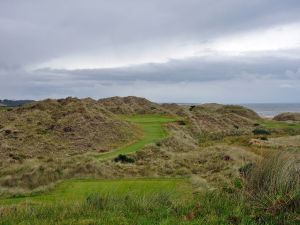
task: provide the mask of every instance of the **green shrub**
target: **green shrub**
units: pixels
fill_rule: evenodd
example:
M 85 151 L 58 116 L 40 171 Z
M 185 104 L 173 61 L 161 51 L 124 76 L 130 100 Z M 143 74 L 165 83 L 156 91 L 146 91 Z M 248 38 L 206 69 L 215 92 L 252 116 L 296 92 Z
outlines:
M 135 161 L 135 160 L 125 155 L 121 154 L 117 157 L 115 158 L 114 159 L 115 162 L 128 163 L 134 163 Z
M 272 133 L 270 131 L 263 128 L 257 128 L 252 131 L 254 135 L 269 135 Z

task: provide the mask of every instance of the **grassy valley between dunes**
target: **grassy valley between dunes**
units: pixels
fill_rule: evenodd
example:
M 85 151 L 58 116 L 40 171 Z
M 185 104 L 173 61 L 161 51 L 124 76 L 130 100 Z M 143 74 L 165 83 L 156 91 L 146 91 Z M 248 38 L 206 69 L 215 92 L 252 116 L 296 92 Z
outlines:
M 125 146 L 112 151 L 107 153 L 100 154 L 96 156 L 99 159 L 107 159 L 115 157 L 119 155 L 120 154 L 126 154 L 130 153 L 135 152 L 142 148 L 146 145 L 163 138 L 166 137 L 166 132 L 164 128 L 163 127 L 165 123 L 170 122 L 175 122 L 177 118 L 158 116 L 160 115 L 134 115 L 136 116 L 131 116 L 123 117 L 124 120 L 131 122 L 135 124 L 142 129 L 142 137 L 138 140 L 126 145 Z
M 274 120 L 259 117 L 254 111 L 240 106 L 213 104 L 194 105 L 160 104 L 151 102 L 146 99 L 131 96 L 123 98 L 117 97 L 97 100 L 71 98 L 30 102 L 24 105 L 10 108 L 0 106 L 0 224 L 7 225 L 23 224 L 34 225 L 47 224 L 124 225 L 141 224 L 146 225 L 203 224 L 250 224 L 287 224 L 295 225 L 300 223 L 300 121 L 274 118 Z

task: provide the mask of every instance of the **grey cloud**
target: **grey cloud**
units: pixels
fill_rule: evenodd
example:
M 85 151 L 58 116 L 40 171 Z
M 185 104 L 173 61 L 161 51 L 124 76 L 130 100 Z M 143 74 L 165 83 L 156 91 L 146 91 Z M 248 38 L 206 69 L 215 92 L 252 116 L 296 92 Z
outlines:
M 0 5 L 0 50 L 0 62 L 9 66 L 23 66 L 29 64 L 42 62 L 69 54 L 98 51 L 102 54 L 116 54 L 126 50 L 128 55 L 133 51 L 145 51 L 150 48 L 178 40 L 190 42 L 204 42 L 210 39 L 219 37 L 226 34 L 247 30 L 267 27 L 275 24 L 299 21 L 300 2 L 296 0 L 281 1 L 277 0 L 255 0 L 251 1 L 233 0 L 212 1 L 208 0 L 166 0 L 162 1 L 156 0 L 151 1 L 145 0 L 114 0 L 108 1 L 100 0 L 89 0 L 85 1 L 77 0 L 57 1 L 59 0 L 46 1 L 30 0 L 26 1 L 18 0 L 1 0 Z
M 222 0 L 218 1 L 204 0 L 85 0 L 50 0 L 0 0 L 0 98 L 39 98 L 72 96 L 97 98 L 115 95 L 137 95 L 146 97 L 156 101 L 229 101 L 238 102 L 265 101 L 299 101 L 300 91 L 300 49 L 293 49 L 286 51 L 254 53 L 239 57 L 218 56 L 191 58 L 180 60 L 174 60 L 160 64 L 147 64 L 136 66 L 107 69 L 73 70 L 42 69 L 33 71 L 27 69 L 28 66 L 70 55 L 92 54 L 96 52 L 104 58 L 120 54 L 126 56 L 138 56 L 155 48 L 174 43 L 184 44 L 203 43 L 229 35 L 241 32 L 268 28 L 272 26 L 300 21 L 300 2 L 296 0 L 254 0 L 250 1 L 238 0 Z
M 268 54 L 263 57 L 229 57 L 221 59 L 194 58 L 183 60 L 175 60 L 162 64 L 148 64 L 137 66 L 113 69 L 81 70 L 54 70 L 46 69 L 34 71 L 29 71 L 21 70 L 13 73 L 10 71 L 0 73 L 0 96 L 27 96 L 27 98 L 38 98 L 74 96 L 85 97 L 91 96 L 95 98 L 105 97 L 115 95 L 137 95 L 151 98 L 157 101 L 192 101 L 192 99 L 202 101 L 205 99 L 213 101 L 218 99 L 225 102 L 228 97 L 231 101 L 242 102 L 247 100 L 251 101 L 251 96 L 262 96 L 258 99 L 263 99 L 263 96 L 268 95 L 266 99 L 272 98 L 269 95 L 273 94 L 273 99 L 282 99 L 284 95 L 287 101 L 287 93 L 293 94 L 295 101 L 300 99 L 296 98 L 300 85 L 300 59 L 294 58 L 288 58 L 272 57 Z M 251 92 L 242 92 L 251 88 Z M 280 96 L 276 97 L 279 92 Z
M 57 70 L 45 69 L 36 71 L 37 74 L 42 73 L 47 73 L 51 77 L 55 76 L 66 77 L 67 79 L 99 81 L 101 82 L 106 81 L 119 82 L 132 82 L 136 81 L 155 82 L 177 83 L 178 82 L 199 82 L 225 80 L 242 79 L 264 79 L 293 80 L 300 80 L 300 59 L 296 58 L 274 57 L 270 55 L 264 55 L 266 56 L 248 57 L 225 57 L 220 60 L 209 60 L 205 57 L 200 57 L 181 60 L 172 60 L 168 63 L 154 64 L 147 64 L 136 66 L 107 69 L 95 69 L 73 70 Z

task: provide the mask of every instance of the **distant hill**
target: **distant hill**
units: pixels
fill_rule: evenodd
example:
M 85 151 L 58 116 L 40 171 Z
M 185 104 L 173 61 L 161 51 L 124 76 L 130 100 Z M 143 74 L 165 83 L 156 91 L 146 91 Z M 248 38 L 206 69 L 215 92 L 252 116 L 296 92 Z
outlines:
M 0 100 L 0 106 L 14 107 L 23 105 L 29 103 L 33 102 L 33 100 L 11 100 L 3 99 L 5 100 Z
M 232 105 L 224 105 L 220 104 L 210 103 L 211 104 L 191 105 L 163 104 L 162 107 L 184 118 L 188 121 L 189 128 L 194 135 L 198 137 L 205 135 L 212 135 L 216 138 L 229 135 L 233 135 L 249 133 L 253 130 L 253 125 L 256 121 L 260 119 L 259 115 L 252 110 L 242 106 Z
M 282 121 L 300 121 L 300 113 L 299 113 L 285 112 L 287 113 L 282 113 L 274 117 L 273 120 Z
M 105 108 L 115 114 L 149 114 L 172 115 L 180 116 L 189 123 L 188 129 L 196 136 L 203 135 L 209 133 L 214 133 L 214 135 L 234 135 L 238 134 L 251 133 L 253 126 L 256 122 L 255 121 L 260 119 L 259 115 L 252 110 L 242 106 L 234 105 L 225 105 L 213 103 L 197 105 L 181 105 L 173 103 L 167 104 L 169 103 L 161 104 L 155 103 L 143 98 L 132 96 L 126 97 L 112 97 L 98 100 L 98 102 Z
M 114 113 L 119 114 L 173 114 L 169 110 L 156 103 L 150 101 L 144 98 L 137 97 L 133 96 L 130 96 L 126 97 L 114 97 L 102 99 L 98 100 L 98 104 L 99 103 L 108 110 Z

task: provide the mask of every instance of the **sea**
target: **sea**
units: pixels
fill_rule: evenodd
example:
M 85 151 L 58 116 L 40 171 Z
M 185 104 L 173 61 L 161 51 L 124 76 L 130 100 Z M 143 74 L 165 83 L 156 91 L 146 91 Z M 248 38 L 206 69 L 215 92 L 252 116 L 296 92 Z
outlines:
M 255 111 L 256 112 L 261 116 L 266 117 L 273 117 L 281 113 L 286 112 L 300 112 L 300 103 L 251 103 L 248 104 L 240 104 Z

